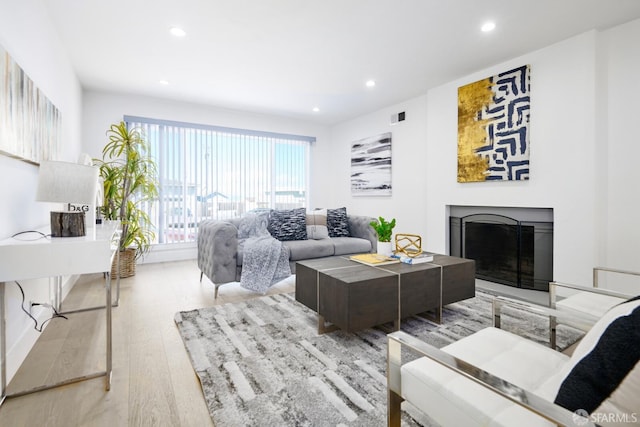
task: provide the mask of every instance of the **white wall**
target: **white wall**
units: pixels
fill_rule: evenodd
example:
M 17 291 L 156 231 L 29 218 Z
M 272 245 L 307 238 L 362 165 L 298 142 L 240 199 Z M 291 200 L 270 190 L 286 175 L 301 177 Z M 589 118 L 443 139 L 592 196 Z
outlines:
M 604 233 L 603 247 L 606 251 L 599 260 L 601 265 L 626 270 L 640 271 L 640 224 L 638 220 L 640 209 L 640 192 L 637 187 L 640 182 L 640 134 L 637 129 L 640 116 L 640 49 L 637 42 L 640 38 L 640 19 L 614 28 L 604 33 L 602 41 L 602 62 L 605 66 L 602 79 L 606 91 L 601 99 L 606 111 L 601 112 L 607 127 L 601 132 L 606 136 L 607 150 L 602 159 L 608 174 L 601 184 L 606 186 L 606 197 L 596 202 L 606 209 L 602 229 Z M 636 294 L 640 293 L 639 281 L 637 279 L 624 290 L 634 289 Z
M 0 0 L 0 43 L 37 86 L 62 113 L 62 145 L 60 160 L 76 161 L 80 150 L 81 114 L 81 87 L 47 14 L 43 0 Z M 0 154 L 0 197 L 3 207 L 0 211 L 0 239 L 8 238 L 16 232 L 34 229 L 49 223 L 48 212 L 58 206 L 35 202 L 38 167 Z M 11 378 L 39 335 L 33 329 L 33 323 L 20 310 L 21 295 L 13 283 L 7 283 L 5 307 L 7 315 L 7 378 Z M 46 279 L 21 283 L 25 289 L 27 301 L 49 302 L 49 283 Z
M 317 154 L 316 162 L 323 164 L 327 172 L 324 176 L 320 192 L 316 195 L 320 206 L 332 208 L 346 206 L 349 213 L 377 217 L 381 216 L 387 219 L 396 218 L 397 225 L 393 233 L 407 233 L 420 234 L 430 247 L 432 240 L 425 223 L 426 199 L 425 182 L 435 178 L 428 172 L 427 161 L 427 96 L 421 96 L 336 126 L 332 129 L 331 144 L 322 152 Z M 352 143 L 361 139 L 391 131 L 392 136 L 392 196 L 352 196 L 350 186 L 350 152 Z M 406 112 L 406 120 L 393 125 L 390 124 L 391 114 Z
M 548 47 L 477 72 L 433 89 L 425 95 L 336 126 L 332 129 L 331 142 L 316 156 L 334 171 L 316 197 L 325 205 L 346 205 L 349 211 L 398 218 L 397 232 L 411 232 L 423 235 L 428 250 L 444 253 L 448 252 L 448 205 L 529 207 L 553 208 L 555 220 L 554 241 L 554 276 L 556 280 L 587 285 L 591 283 L 593 266 L 604 265 L 637 271 L 640 242 L 640 227 L 635 223 L 640 201 L 635 185 L 640 177 L 640 169 L 635 165 L 640 149 L 634 125 L 638 117 L 640 56 L 635 41 L 640 37 L 640 20 L 603 32 L 591 31 Z M 531 64 L 531 172 L 529 181 L 511 182 L 457 183 L 457 91 L 460 86 L 524 64 Z M 393 193 L 392 197 L 368 198 L 352 197 L 349 192 L 349 148 L 352 141 L 391 130 L 393 141 Z M 390 113 L 407 111 L 407 121 L 392 127 L 388 126 Z

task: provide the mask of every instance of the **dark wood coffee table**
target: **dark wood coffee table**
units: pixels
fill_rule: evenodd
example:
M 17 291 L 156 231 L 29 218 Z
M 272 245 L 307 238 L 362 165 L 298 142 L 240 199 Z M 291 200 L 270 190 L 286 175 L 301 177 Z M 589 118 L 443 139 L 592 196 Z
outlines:
M 394 321 L 394 329 L 399 330 L 401 319 L 410 316 L 435 311 L 434 317 L 437 322 L 441 322 L 442 306 L 475 296 L 475 261 L 443 255 L 435 255 L 433 262 L 411 265 L 400 263 L 373 267 L 352 261 L 346 256 L 329 257 L 296 262 L 296 300 L 318 313 L 318 332 L 323 333 L 332 330 L 326 327 L 326 321 L 343 330 L 351 332 Z

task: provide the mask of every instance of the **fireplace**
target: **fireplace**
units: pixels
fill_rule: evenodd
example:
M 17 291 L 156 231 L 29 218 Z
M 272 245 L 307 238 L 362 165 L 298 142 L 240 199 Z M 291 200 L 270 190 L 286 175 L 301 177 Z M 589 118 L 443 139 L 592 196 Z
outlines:
M 476 278 L 520 288 L 548 291 L 548 283 L 553 280 L 553 227 L 552 210 L 550 221 L 547 213 L 541 216 L 535 207 L 533 212 L 527 212 L 521 208 L 487 208 L 451 207 L 450 226 L 450 255 L 476 260 Z M 494 212 L 481 212 L 487 210 Z

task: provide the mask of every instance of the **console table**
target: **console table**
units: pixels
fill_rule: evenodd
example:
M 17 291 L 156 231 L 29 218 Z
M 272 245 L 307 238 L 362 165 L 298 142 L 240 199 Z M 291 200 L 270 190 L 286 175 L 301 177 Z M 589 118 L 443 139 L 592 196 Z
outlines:
M 0 404 L 6 399 L 98 377 L 106 376 L 105 390 L 110 390 L 112 367 L 112 324 L 111 267 L 114 257 L 119 255 L 118 244 L 120 229 L 120 221 L 107 221 L 92 228 L 88 228 L 86 237 L 43 237 L 31 241 L 27 235 L 22 235 L 0 241 L 0 367 L 1 371 L 0 386 Z M 15 393 L 7 394 L 6 363 L 6 341 L 5 286 L 7 282 L 48 277 L 55 277 L 90 273 L 105 273 L 105 281 L 106 303 L 104 307 L 93 307 L 106 309 L 106 370 L 77 377 Z

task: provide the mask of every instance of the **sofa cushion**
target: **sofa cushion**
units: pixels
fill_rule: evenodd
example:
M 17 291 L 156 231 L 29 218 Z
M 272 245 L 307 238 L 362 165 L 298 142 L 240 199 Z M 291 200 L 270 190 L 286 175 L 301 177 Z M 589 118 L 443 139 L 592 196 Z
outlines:
M 366 239 L 357 238 L 353 237 L 335 237 L 330 239 L 334 246 L 334 255 L 341 255 L 359 253 L 369 253 L 372 248 L 371 242 Z
M 327 209 L 327 222 L 328 232 L 330 237 L 349 237 L 350 235 L 347 214 L 346 207 L 335 209 Z
M 306 208 L 296 208 L 298 209 L 284 210 L 274 210 L 270 213 L 268 229 L 272 236 L 280 241 L 303 240 L 307 240 L 306 219 Z
M 613 408 L 617 408 L 617 414 L 637 412 L 638 404 L 637 392 L 640 387 L 640 296 L 610 309 L 591 329 L 576 348 L 569 364 L 565 368 L 566 376 L 559 389 L 554 402 L 572 411 L 580 409 L 589 413 L 598 412 L 605 414 Z M 615 393 L 620 387 L 624 392 Z
M 316 240 L 329 238 L 327 223 L 327 213 L 326 209 L 320 209 L 316 210 L 307 212 L 306 216 L 307 234 L 307 238 Z
M 296 261 L 315 258 L 325 257 L 334 255 L 334 246 L 330 239 L 324 239 L 322 240 L 308 240 L 284 241 L 283 245 L 289 248 L 290 254 L 289 261 Z

